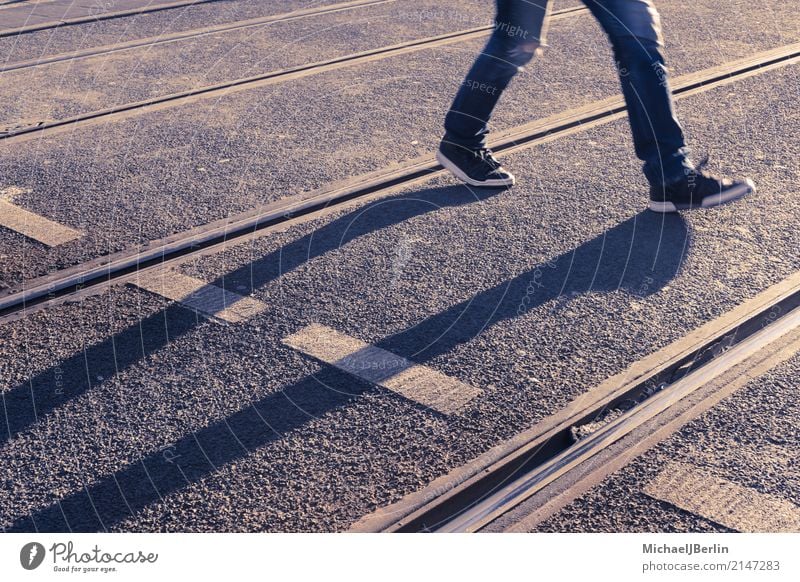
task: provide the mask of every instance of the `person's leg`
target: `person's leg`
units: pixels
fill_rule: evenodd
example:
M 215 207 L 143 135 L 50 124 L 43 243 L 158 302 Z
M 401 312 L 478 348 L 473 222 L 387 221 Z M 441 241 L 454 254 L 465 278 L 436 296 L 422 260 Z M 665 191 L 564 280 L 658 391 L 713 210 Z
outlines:
M 683 131 L 675 115 L 662 49 L 663 45 L 659 16 L 651 0 L 583 0 L 606 32 L 612 45 L 628 113 L 636 154 L 644 163 L 644 174 L 652 185 L 672 182 L 680 178 L 692 167 L 687 158 L 687 149 Z
M 445 119 L 445 141 L 473 151 L 485 147 L 489 118 L 502 92 L 520 68 L 530 61 L 544 41 L 549 0 L 498 0 L 494 31 L 484 50 L 478 57 L 463 82 Z
M 683 132 L 674 112 L 672 97 L 662 51 L 663 45 L 659 16 L 651 0 L 583 0 L 607 33 L 613 47 L 626 104 L 636 153 L 644 163 L 644 173 L 650 184 L 650 209 L 657 212 L 673 212 L 684 209 L 715 206 L 735 200 L 755 191 L 755 186 L 750 179 L 736 180 L 718 178 L 693 166 L 687 157 L 687 149 Z

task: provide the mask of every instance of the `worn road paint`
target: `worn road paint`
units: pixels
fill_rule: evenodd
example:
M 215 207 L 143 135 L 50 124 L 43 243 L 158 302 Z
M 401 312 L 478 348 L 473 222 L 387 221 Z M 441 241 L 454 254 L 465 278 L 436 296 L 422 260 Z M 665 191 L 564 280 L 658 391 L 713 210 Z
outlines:
M 357 377 L 380 386 L 444 414 L 456 413 L 481 393 L 481 389 L 469 385 L 427 367 L 415 364 L 407 359 L 338 332 L 322 325 L 313 324 L 284 339 L 283 343 L 305 354 L 321 360 Z
M 663 501 L 732 529 L 742 532 L 800 532 L 800 507 L 785 499 L 757 491 L 712 475 L 698 467 L 684 463 L 672 462 L 652 481 L 645 487 L 644 492 L 651 497 Z
M 14 197 L 25 192 L 25 190 L 11 186 L 0 191 L 0 225 L 50 247 L 54 247 L 80 238 L 84 235 L 79 231 L 65 226 L 19 207 L 12 203 Z
M 263 302 L 228 291 L 220 287 L 209 284 L 204 281 L 167 269 L 163 269 L 150 273 L 146 273 L 131 281 L 134 285 L 172 300 L 197 311 L 204 315 L 228 322 L 235 323 L 246 320 L 264 311 L 267 307 Z

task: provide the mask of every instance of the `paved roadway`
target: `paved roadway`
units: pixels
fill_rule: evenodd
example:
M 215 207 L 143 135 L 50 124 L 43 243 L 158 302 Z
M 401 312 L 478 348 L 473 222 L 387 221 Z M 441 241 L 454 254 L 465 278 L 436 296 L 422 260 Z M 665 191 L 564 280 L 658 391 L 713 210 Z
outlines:
M 176 7 L 188 4 L 192 0 L 118 0 L 114 2 L 107 3 L 70 0 L 20 0 L 0 3 L 0 34 L 10 34 L 15 30 L 52 26 L 62 23 L 85 19 L 89 20 L 106 17 L 114 13 L 124 11 L 134 11 L 170 5 Z
M 33 0 L 0 6 L 0 34 L 6 33 L 12 35 L 14 30 L 47 27 L 45 31 L 26 32 L 24 37 L 11 36 L 23 46 L 28 46 L 35 57 L 59 46 L 68 46 L 78 40 L 81 44 L 90 43 L 105 44 L 104 40 L 117 39 L 129 33 L 131 26 L 143 28 L 131 34 L 138 36 L 144 30 L 154 31 L 158 34 L 171 27 L 181 27 L 183 22 L 195 19 L 212 23 L 263 15 L 270 12 L 279 13 L 306 7 L 311 3 L 298 0 L 277 0 L 269 2 L 268 7 L 257 0 L 238 0 L 231 2 L 224 0 L 199 0 L 193 3 L 189 0 L 121 0 L 110 3 L 103 3 L 74 0 Z M 52 28 L 62 22 L 93 17 L 106 17 L 117 12 L 138 10 L 143 12 L 126 18 L 102 20 L 84 25 Z M 168 6 L 175 5 L 169 10 L 147 11 L 148 7 Z M 334 3 L 336 0 L 320 0 L 312 4 L 316 6 Z M 45 39 L 47 43 L 35 46 L 33 39 Z
M 78 240 L 49 249 L 29 244 L 7 232 L 0 233 L 0 254 L 8 286 L 53 270 L 251 209 L 255 206 L 432 152 L 441 131 L 441 120 L 451 96 L 483 41 L 477 40 L 337 70 L 303 79 L 203 99 L 181 107 L 165 109 L 42 138 L 30 136 L 26 141 L 0 141 L 2 186 L 26 190 L 15 197 L 17 205 L 86 234 Z M 494 122 L 498 131 L 618 93 L 618 86 L 605 40 L 592 20 L 585 15 L 553 23 L 550 52 L 512 89 Z M 723 26 L 720 31 L 697 29 L 697 8 L 690 14 L 669 4 L 664 8 L 671 48 L 680 46 L 671 62 L 677 76 L 800 39 L 800 29 L 785 24 L 788 34 L 753 32 L 743 40 L 743 32 Z M 731 4 L 734 14 L 762 15 L 758 6 L 745 2 Z M 787 13 L 777 15 L 772 24 L 797 21 Z
M 756 532 L 759 520 L 773 526 L 765 531 L 777 531 L 785 518 L 792 532 L 800 531 L 800 510 L 796 504 L 800 496 L 800 468 L 798 464 L 800 441 L 797 379 L 800 374 L 800 357 L 795 357 L 749 385 L 702 416 L 548 520 L 536 527 L 535 531 L 628 532 L 733 531 L 747 523 L 743 516 L 749 517 Z M 670 492 L 658 486 L 665 472 L 688 469 L 695 477 Z M 693 506 L 687 493 L 703 500 L 703 507 Z M 705 492 L 697 487 L 695 481 L 704 485 Z M 738 507 L 732 502 L 743 501 Z
M 800 88 L 795 65 L 680 100 L 679 111 L 694 144 L 712 153 L 715 168 L 756 177 L 760 194 L 741 203 L 707 212 L 661 217 L 643 211 L 646 199 L 624 119 L 514 153 L 506 158 L 521 183 L 509 192 L 475 192 L 444 177 L 373 202 L 365 201 L 184 264 L 181 273 L 262 302 L 263 311 L 232 325 L 208 320 L 153 293 L 127 285 L 30 314 L 0 327 L 6 427 L 0 428 L 0 526 L 11 530 L 340 530 L 542 419 L 608 377 L 798 270 L 797 160 L 800 118 L 793 100 Z M 132 236 L 146 237 L 213 216 L 212 207 L 223 215 L 290 188 L 285 184 L 264 193 L 263 174 L 273 185 L 288 181 L 294 191 L 421 153 L 407 145 L 415 137 L 427 148 L 434 140 L 437 117 L 446 106 L 453 80 L 425 85 L 424 94 L 408 95 L 408 74 L 431 59 L 401 58 L 395 69 L 376 64 L 373 73 L 401 73 L 400 83 L 363 82 L 367 69 L 330 74 L 326 87 L 336 99 L 313 101 L 304 114 L 286 124 L 299 134 L 296 151 L 306 138 L 306 165 L 284 151 L 255 161 L 251 149 L 229 175 L 210 171 L 201 183 L 185 166 L 201 164 L 206 151 L 234 158 L 247 141 L 197 148 L 207 141 L 203 132 L 173 158 L 168 146 L 182 141 L 178 108 L 135 118 L 136 140 L 114 141 L 119 129 L 102 132 L 101 160 L 83 133 L 64 134 L 3 149 L 4 175 L 36 191 L 16 199 L 27 207 L 60 219 L 74 206 L 84 225 L 111 233 L 79 243 L 87 252 L 46 251 L 5 230 L 1 235 L 7 281 L 66 265 Z M 543 526 L 544 529 L 702 529 L 714 526 L 643 495 L 614 506 L 605 522 L 600 507 L 629 487 L 644 487 L 668 459 L 705 464 L 711 472 L 778 497 L 793 498 L 791 462 L 772 472 L 772 481 L 755 481 L 723 472 L 708 453 L 713 443 L 746 439 L 755 448 L 769 437 L 784 439 L 776 459 L 793 454 L 797 444 L 789 421 L 776 429 L 766 420 L 736 437 L 734 418 L 753 404 L 747 395 L 773 394 L 768 405 L 788 416 L 792 368 L 778 369 Z M 321 324 L 480 390 L 480 393 L 452 413 L 426 405 L 425 394 L 404 395 L 320 363 L 283 342 L 310 324 Z M 504 101 L 499 128 L 610 94 L 616 80 L 603 50 L 592 48 L 590 21 L 569 20 L 569 31 Z M 726 36 L 727 19 L 709 23 L 708 38 L 719 38 L 718 51 L 695 41 L 673 2 L 671 36 L 687 33 L 679 58 L 671 58 L 677 75 L 795 39 L 798 18 L 769 21 L 785 38 Z M 330 143 L 342 143 L 329 128 L 333 117 L 350 122 L 330 104 L 339 102 L 356 119 L 343 134 L 357 141 L 326 160 L 326 169 L 312 178 L 304 174 Z M 341 97 L 378 87 L 400 113 L 366 122 L 366 111 L 381 104 L 370 93 L 359 93 L 358 110 Z M 307 94 L 321 79 L 303 80 L 276 89 L 268 104 L 281 96 Z M 170 185 L 185 180 L 185 204 L 206 205 L 187 218 Z M 251 184 L 248 195 L 223 196 L 225 178 Z M 393 135 L 418 101 L 425 121 Z M 239 117 L 216 116 L 217 127 L 243 131 Z M 118 209 L 111 223 L 97 218 L 129 202 L 126 221 Z M 692 436 L 707 430 L 706 446 L 686 447 Z M 264 142 L 265 124 L 245 133 Z M 650 526 L 637 518 L 656 505 Z M 580 68 L 568 58 L 585 48 Z M 358 141 L 359 124 L 373 141 Z M 320 150 L 310 148 L 307 135 L 315 135 Z
M 4 89 L 26 99 L 9 99 L 0 114 L 5 124 L 19 123 L 25 120 L 44 120 L 61 119 L 96 110 L 171 94 L 410 41 L 487 25 L 491 16 L 478 1 L 441 3 L 429 0 L 416 3 L 412 9 L 394 1 L 253 27 L 230 30 L 164 44 L 148 45 L 117 52 L 7 72 L 2 77 Z M 53 91 L 34 94 L 30 88 L 40 86 L 46 81 L 57 81 Z M 463 15 L 457 19 L 448 18 L 454 12 Z M 203 22 L 200 30 L 209 28 Z
M 104 47 L 95 45 L 96 33 L 84 31 L 84 36 L 62 47 L 61 62 L 32 66 L 38 62 L 55 58 L 51 31 L 31 35 L 0 40 L 0 45 L 7 53 L 3 67 L 9 69 L 2 77 L 3 90 L 9 94 L 0 116 L 6 125 L 65 118 L 95 110 L 165 95 L 406 42 L 488 25 L 492 15 L 481 1 L 444 2 L 422 1 L 410 5 L 394 0 L 372 0 L 372 5 L 362 6 L 353 2 L 313 6 L 318 10 L 340 6 L 340 10 L 321 14 L 292 17 L 292 13 L 275 14 L 273 5 L 265 6 L 260 17 L 228 21 L 212 26 L 204 19 L 190 19 L 183 13 L 209 9 L 202 5 L 179 12 L 180 17 L 163 23 L 164 29 L 154 36 L 145 36 L 152 30 L 141 25 L 137 19 L 126 19 L 128 34 Z M 155 45 L 157 41 L 192 32 L 203 35 Z M 131 44 L 129 29 L 137 31 L 136 40 L 143 45 L 110 52 Z M 81 58 L 68 58 L 76 53 L 91 50 L 101 53 Z M 43 93 L 31 90 L 48 84 L 52 89 Z M 36 47 L 37 53 L 31 56 L 25 51 L 28 46 Z M 185 30 L 187 20 L 193 22 L 198 28 Z

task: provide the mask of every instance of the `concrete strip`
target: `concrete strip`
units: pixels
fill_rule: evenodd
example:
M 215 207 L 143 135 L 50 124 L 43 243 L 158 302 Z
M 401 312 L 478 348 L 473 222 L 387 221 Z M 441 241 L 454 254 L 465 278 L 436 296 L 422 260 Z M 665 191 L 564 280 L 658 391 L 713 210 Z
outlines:
M 340 333 L 330 328 L 317 324 L 313 324 L 284 339 L 283 343 L 305 354 L 309 355 L 358 377 L 392 391 L 444 414 L 456 413 L 482 392 L 479 388 L 468 385 L 427 367 L 414 364 L 407 359 Z
M 6 200 L 0 199 L 0 226 L 7 228 L 39 242 L 49 247 L 54 247 L 82 237 L 83 235 L 80 231 L 67 227 L 36 214 L 23 209 Z
M 714 476 L 695 466 L 672 461 L 659 475 L 643 489 L 646 494 L 656 499 L 670 503 L 680 508 L 740 532 L 800 532 L 800 507 L 787 500 L 751 489 Z
M 175 301 L 204 315 L 231 323 L 237 323 L 248 319 L 264 311 L 267 307 L 263 302 L 231 292 L 198 279 L 181 274 L 175 271 L 165 269 L 145 274 L 132 280 L 132 283 L 141 288 Z

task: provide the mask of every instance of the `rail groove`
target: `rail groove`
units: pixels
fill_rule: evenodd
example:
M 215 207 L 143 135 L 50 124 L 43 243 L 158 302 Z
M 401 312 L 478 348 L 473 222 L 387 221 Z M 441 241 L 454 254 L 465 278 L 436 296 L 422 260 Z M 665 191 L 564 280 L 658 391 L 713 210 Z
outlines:
M 792 337 L 796 346 L 800 317 L 800 276 L 798 272 L 730 312 L 632 366 L 629 370 L 604 382 L 558 414 L 470 463 L 433 482 L 423 490 L 363 518 L 353 526 L 352 531 L 465 533 L 480 531 L 592 458 L 602 454 L 632 432 L 718 379 L 724 393 L 732 374 L 746 379 L 748 369 L 761 373 L 794 354 L 797 349 L 785 350 L 785 337 Z M 611 410 L 619 410 L 628 402 L 634 402 L 626 411 L 576 443 L 572 429 L 595 421 Z M 575 497 L 571 490 L 581 486 L 580 477 L 576 486 L 570 479 L 558 494 L 563 497 L 545 516 Z M 682 422 L 671 422 L 668 430 L 662 429 L 656 432 L 662 440 L 680 427 Z M 713 403 L 720 399 L 714 390 L 700 398 Z M 606 476 L 612 469 L 601 467 L 588 470 Z M 628 461 L 635 456 L 623 450 L 615 455 Z M 647 449 L 635 441 L 627 447 L 638 448 L 638 454 Z M 704 409 L 702 401 L 691 405 L 702 413 Z M 680 410 L 683 423 L 692 417 Z M 521 520 L 528 525 L 538 523 L 538 519 Z M 649 438 L 647 444 L 652 447 L 659 439 Z M 522 528 L 512 526 L 504 528 L 517 531 Z M 544 498 L 544 505 L 556 502 Z
M 225 32 L 262 26 L 344 11 L 394 2 L 398 0 L 354 0 L 308 9 L 298 10 L 285 13 L 195 29 L 120 43 L 53 55 L 52 56 L 15 62 L 0 66 L 0 72 L 5 72 L 37 67 L 56 63 L 97 56 L 143 47 L 148 47 Z
M 498 517 L 513 509 L 546 486 L 587 460 L 601 452 L 650 420 L 669 409 L 722 374 L 741 364 L 800 325 L 800 308 L 792 311 L 767 327 L 752 334 L 741 333 L 738 329 L 725 342 L 730 344 L 717 356 L 684 377 L 665 387 L 658 393 L 585 438 L 568 447 L 530 472 L 521 476 L 435 530 L 441 532 L 471 532 L 478 531 Z M 753 317 L 759 323 L 766 314 L 760 313 Z M 788 299 L 796 306 L 799 294 Z
M 0 133 L 0 141 L 18 141 L 29 138 L 33 134 L 49 133 L 55 130 L 73 128 L 103 120 L 125 117 L 129 115 L 150 111 L 155 107 L 175 106 L 195 99 L 221 96 L 233 89 L 240 90 L 257 87 L 272 83 L 301 78 L 330 71 L 368 61 L 406 54 L 484 36 L 493 27 L 491 25 L 473 28 L 346 55 L 326 60 L 268 72 L 261 74 L 155 97 L 140 101 L 127 103 L 70 117 L 7 130 Z M 570 8 L 553 14 L 551 18 L 555 20 L 586 11 L 586 8 Z
M 96 22 L 141 14 L 157 12 L 178 8 L 186 7 L 214 2 L 218 2 L 223 0 L 185 0 L 187 1 L 157 4 L 131 9 L 112 12 L 101 13 L 85 16 L 47 22 L 10 29 L 0 30 L 0 38 L 8 37 L 51 29 Z
M 400 187 L 427 180 L 443 169 L 431 157 L 421 157 L 389 170 L 381 170 L 311 192 L 292 196 L 246 213 L 189 230 L 149 244 L 137 250 L 125 251 L 66 269 L 53 276 L 33 281 L 30 287 L 14 290 L 0 300 L 0 316 L 21 312 L 27 308 L 125 275 L 244 237 L 262 229 L 373 194 L 387 194 Z M 490 145 L 499 153 L 506 153 L 538 143 L 544 143 L 593 126 L 621 118 L 626 110 L 621 97 L 607 99 L 551 117 L 520 126 L 497 136 Z M 674 95 L 680 98 L 784 66 L 800 62 L 800 42 L 676 79 Z

